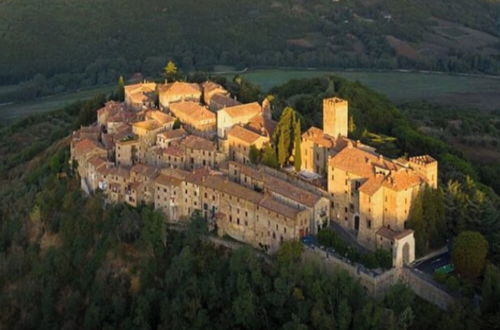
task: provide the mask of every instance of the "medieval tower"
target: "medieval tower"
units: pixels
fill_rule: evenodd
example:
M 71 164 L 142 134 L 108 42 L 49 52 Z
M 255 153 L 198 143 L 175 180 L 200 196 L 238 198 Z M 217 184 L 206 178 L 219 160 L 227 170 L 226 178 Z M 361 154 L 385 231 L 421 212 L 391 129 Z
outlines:
M 341 136 L 347 136 L 348 130 L 348 101 L 339 98 L 333 97 L 334 98 L 323 99 L 323 129 L 324 133 L 336 138 L 340 135 Z

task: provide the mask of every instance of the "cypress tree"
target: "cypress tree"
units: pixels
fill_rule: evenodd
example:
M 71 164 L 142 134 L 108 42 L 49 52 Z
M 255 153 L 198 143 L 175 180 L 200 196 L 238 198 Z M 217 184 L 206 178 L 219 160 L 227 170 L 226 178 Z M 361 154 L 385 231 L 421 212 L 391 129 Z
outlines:
M 279 165 L 275 150 L 274 149 L 271 145 L 267 145 L 264 149 L 264 151 L 262 157 L 262 163 L 267 166 L 274 168 L 278 168 Z
M 123 102 L 125 98 L 125 85 L 123 76 L 120 76 L 118 80 L 117 94 L 117 100 L 121 102 Z
M 297 120 L 296 124 L 295 125 L 295 129 L 294 136 L 295 134 L 294 153 L 294 166 L 296 171 L 299 172 L 301 168 L 301 129 L 300 120 Z
M 280 166 L 283 166 L 286 162 L 288 158 L 288 153 L 286 139 L 287 139 L 286 134 L 286 133 L 283 129 L 279 137 L 278 146 L 278 162 Z
M 422 255 L 426 250 L 426 242 L 428 241 L 427 237 L 428 237 L 424 221 L 423 200 L 423 192 L 420 192 L 415 199 L 412 206 L 408 222 L 408 227 L 414 230 L 415 232 L 416 251 L 418 255 Z

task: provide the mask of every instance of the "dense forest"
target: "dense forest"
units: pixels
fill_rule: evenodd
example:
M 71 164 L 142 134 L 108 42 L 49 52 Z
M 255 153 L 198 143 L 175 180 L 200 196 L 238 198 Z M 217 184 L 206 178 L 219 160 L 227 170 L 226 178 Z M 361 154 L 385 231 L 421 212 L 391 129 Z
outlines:
M 442 164 L 441 187 L 446 200 L 446 235 L 451 236 L 469 230 L 480 231 L 490 242 L 487 268 L 472 279 L 460 279 L 461 302 L 445 313 L 419 299 L 403 285 L 397 285 L 383 298 L 376 300 L 367 296 L 356 281 L 342 273 L 332 276 L 300 261 L 301 245 L 297 242 L 287 243 L 274 257 L 264 257 L 249 248 L 229 249 L 217 246 L 207 240 L 206 225 L 194 214 L 190 226 L 179 231 L 166 228 L 161 214 L 146 205 L 134 209 L 124 205 L 105 205 L 100 195 L 84 196 L 68 163 L 69 151 L 67 137 L 73 129 L 95 121 L 96 111 L 107 98 L 103 96 L 50 113 L 27 118 L 0 130 L 0 328 L 17 329 L 68 329 L 87 328 L 153 329 L 157 328 L 306 329 L 494 329 L 499 327 L 500 284 L 498 236 L 500 220 L 485 216 L 488 205 L 498 206 L 498 198 L 492 189 L 470 177 L 477 170 L 460 153 L 436 139 L 420 133 L 401 112 L 383 97 L 361 85 L 334 76 L 290 82 L 273 90 L 273 115 L 278 119 L 287 105 L 295 108 L 304 127 L 321 124 L 321 97 L 336 95 L 349 99 L 352 117 L 349 134 L 379 147 L 388 154 L 407 153 L 411 155 L 426 152 L 439 159 Z M 231 82 L 221 78 L 221 82 L 243 101 L 260 100 L 265 96 L 254 86 L 238 78 Z M 469 194 L 474 205 L 465 205 L 457 193 Z M 424 241 L 434 241 L 424 229 L 421 233 Z M 452 211 L 461 217 L 449 217 Z M 479 194 L 482 200 L 472 199 Z M 198 75 L 191 79 L 204 79 Z
M 247 67 L 309 67 L 385 69 L 415 69 L 451 72 L 477 72 L 495 74 L 500 73 L 500 5 L 496 1 L 478 0 L 374 0 L 344 0 L 340 1 L 322 0 L 233 1 L 223 0 L 200 1 L 188 0 L 107 1 L 89 0 L 74 2 L 64 1 L 21 0 L 0 2 L 0 85 L 24 82 L 23 88 L 10 97 L 23 98 L 40 96 L 100 84 L 115 82 L 120 73 L 127 78 L 138 71 L 148 77 L 156 74 L 168 59 L 174 59 L 186 71 L 199 70 L 208 71 L 218 64 L 229 65 L 239 69 Z

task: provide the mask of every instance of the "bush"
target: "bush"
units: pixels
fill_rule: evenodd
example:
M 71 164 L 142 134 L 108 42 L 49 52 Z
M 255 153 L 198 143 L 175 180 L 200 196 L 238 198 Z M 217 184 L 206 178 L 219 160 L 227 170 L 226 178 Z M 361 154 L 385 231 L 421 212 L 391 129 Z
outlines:
M 445 283 L 444 283 L 449 290 L 454 291 L 455 291 L 459 290 L 460 287 L 460 283 L 458 279 L 454 276 L 449 276 L 445 281 Z

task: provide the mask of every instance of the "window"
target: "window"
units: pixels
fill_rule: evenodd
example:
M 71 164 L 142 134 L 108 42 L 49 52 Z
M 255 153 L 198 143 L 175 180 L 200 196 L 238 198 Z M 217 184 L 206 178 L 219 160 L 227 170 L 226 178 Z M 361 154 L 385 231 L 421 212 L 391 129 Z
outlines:
M 240 222 L 240 219 L 238 217 L 237 219 L 237 223 L 239 226 Z
M 367 220 L 367 227 L 370 228 L 372 227 L 372 221 L 371 220 Z

